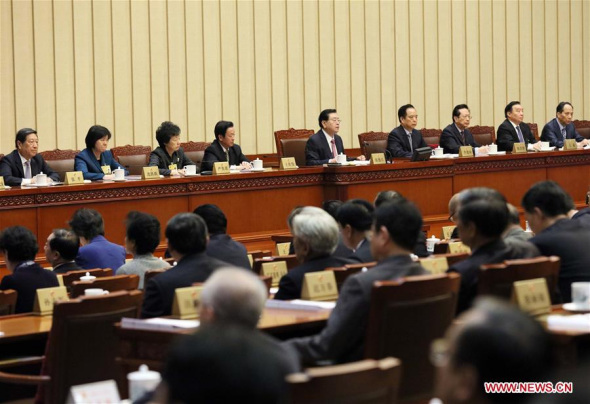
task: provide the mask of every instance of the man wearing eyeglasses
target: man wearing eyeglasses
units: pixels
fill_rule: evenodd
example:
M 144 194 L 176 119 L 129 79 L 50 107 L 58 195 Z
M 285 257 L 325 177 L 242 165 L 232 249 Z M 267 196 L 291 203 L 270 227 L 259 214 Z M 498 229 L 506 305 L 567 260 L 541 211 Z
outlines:
M 453 123 L 447 126 L 442 132 L 440 140 L 440 146 L 444 148 L 444 153 L 458 154 L 461 146 L 472 146 L 475 155 L 484 155 L 488 153 L 488 146 L 480 146 L 475 140 L 468 128 L 471 118 L 469 107 L 465 104 L 459 104 L 453 108 Z
M 320 126 L 320 130 L 309 138 L 306 144 L 305 152 L 306 160 L 306 165 L 311 166 L 337 162 L 337 156 L 345 153 L 341 137 L 337 134 L 339 130 L 341 121 L 337 113 L 336 109 L 325 109 L 320 114 L 318 120 Z M 360 155 L 356 160 L 365 160 L 364 155 Z
M 413 105 L 407 104 L 400 107 L 398 111 L 398 117 L 400 124 L 400 126 L 392 130 L 388 137 L 387 148 L 391 153 L 393 157 L 412 157 L 413 151 L 418 148 L 427 147 L 427 145 L 422 136 L 421 132 L 415 129 L 418 121 L 418 115 L 416 110 Z

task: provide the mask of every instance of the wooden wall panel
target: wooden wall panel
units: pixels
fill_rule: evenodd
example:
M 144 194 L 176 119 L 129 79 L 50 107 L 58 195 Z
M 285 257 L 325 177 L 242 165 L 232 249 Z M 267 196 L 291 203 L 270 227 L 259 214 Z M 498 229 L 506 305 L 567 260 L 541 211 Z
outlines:
M 336 100 L 335 96 L 336 90 L 335 58 L 334 37 L 335 22 L 334 15 L 334 5 L 333 1 L 320 1 L 318 4 L 318 14 L 321 21 L 318 28 L 319 67 L 320 81 L 320 102 L 319 111 L 315 111 L 309 118 L 307 128 L 317 128 L 317 117 L 320 111 L 327 108 L 333 108 L 336 104 Z
M 424 40 L 423 11 L 422 2 L 409 1 L 409 20 L 411 25 L 409 27 L 409 42 L 408 42 L 410 66 L 410 73 L 408 78 L 410 83 L 410 98 L 412 103 L 416 108 L 421 117 L 419 128 L 425 125 L 425 116 L 424 101 L 425 97 L 424 90 Z
M 210 141 L 214 138 L 213 133 L 213 127 L 209 128 L 206 127 L 205 113 L 205 86 L 204 63 L 205 57 L 203 39 L 203 5 L 199 2 L 185 2 L 186 45 L 187 93 L 187 107 L 188 111 L 187 122 L 186 135 L 183 139 L 198 141 Z
M 465 16 L 465 1 L 451 1 L 452 9 L 451 7 L 452 14 L 451 29 L 452 53 L 449 57 L 453 71 L 453 91 L 452 106 L 456 105 L 460 103 L 466 103 L 467 98 L 466 83 L 466 45 L 467 37 Z M 444 116 L 451 116 L 448 112 Z
M 244 135 L 242 128 L 240 116 L 240 98 L 235 96 L 236 90 L 239 86 L 238 65 L 239 67 L 238 52 L 238 44 L 236 40 L 238 34 L 237 29 L 238 25 L 237 16 L 237 5 L 235 1 L 219 1 L 220 19 L 224 21 L 224 29 L 219 30 L 220 35 L 221 81 L 222 117 L 221 115 L 218 120 L 228 120 L 234 122 L 236 133 L 236 141 L 239 145 L 241 137 Z M 249 12 L 250 19 L 242 19 L 239 24 L 241 34 L 245 34 L 250 32 L 252 28 L 252 13 Z M 250 10 L 252 6 L 248 1 L 244 9 Z M 213 135 L 214 125 L 207 129 Z
M 439 127 L 443 128 L 447 125 L 449 113 L 453 108 L 453 65 L 454 61 L 451 26 L 452 16 L 451 2 L 438 2 L 438 37 L 438 63 L 439 69 L 438 73 L 439 87 L 438 97 L 439 105 Z M 423 111 L 418 110 L 418 128 L 423 127 L 424 120 Z
M 94 64 L 95 106 L 95 112 L 96 124 L 104 126 L 114 133 L 114 100 L 113 77 L 112 24 L 112 19 L 111 6 L 110 2 L 92 2 L 93 34 Z M 157 88 L 157 81 L 152 76 L 152 88 Z M 111 139 L 110 146 L 116 143 L 116 139 Z M 153 20 L 152 27 L 159 25 Z M 158 13 L 152 13 L 153 16 Z
M 555 107 L 559 101 L 559 91 L 558 62 L 557 15 L 557 0 L 545 0 L 545 22 L 544 26 L 545 44 L 545 108 L 545 116 L 552 117 L 555 115 Z
M 272 111 L 273 131 L 291 127 L 289 120 L 289 96 L 287 60 L 287 31 L 285 27 L 287 23 L 286 18 L 286 2 L 270 1 L 271 25 L 271 44 L 272 66 Z
M 288 91 L 289 121 L 289 126 L 291 127 L 304 125 L 305 119 L 305 94 L 304 71 L 303 40 L 303 21 L 302 0 L 291 0 L 286 2 L 286 27 L 287 31 L 286 35 L 287 57 L 287 71 Z
M 522 100 L 520 88 L 521 84 L 520 65 L 520 61 L 521 53 L 526 52 L 526 48 L 521 46 L 519 38 L 520 23 L 519 6 L 518 2 L 510 1 L 506 1 L 505 6 L 504 15 L 499 18 L 505 20 L 505 38 L 504 36 L 505 47 L 503 51 L 506 57 L 498 64 L 505 63 L 506 67 L 505 71 L 506 89 L 506 100 L 520 100 L 525 110 L 527 122 L 531 120 L 530 107 Z M 501 12 L 501 8 L 497 11 Z M 526 75 L 525 71 L 522 75 Z
M 169 68 L 168 40 L 167 35 L 168 30 L 167 11 L 166 2 L 149 2 L 149 20 L 150 34 L 149 38 L 150 50 L 151 84 L 151 93 L 152 115 L 151 120 L 152 128 L 157 128 L 161 122 L 169 119 L 170 115 L 170 108 Z M 218 91 L 216 94 L 216 100 L 220 100 Z M 150 133 L 149 140 L 155 136 Z M 142 138 L 148 137 L 142 134 Z M 218 35 L 218 30 L 214 32 Z
M 319 27 L 321 23 L 319 18 L 318 5 L 316 2 L 303 1 L 302 5 L 303 27 L 302 35 L 303 49 L 304 105 L 304 112 L 303 123 L 304 127 L 313 127 L 320 109 L 320 84 L 319 67 L 320 63 L 319 44 Z M 264 119 L 263 115 L 259 114 L 262 119 Z M 256 82 L 262 82 L 262 78 Z
M 367 76 L 367 72 L 365 68 L 365 63 L 367 59 L 365 41 L 365 13 L 363 2 L 353 0 L 350 4 L 350 50 L 351 82 L 351 92 L 350 92 L 352 112 L 350 116 L 340 116 L 344 121 L 344 125 L 341 125 L 341 134 L 345 147 L 350 148 L 353 143 L 353 134 L 362 133 L 367 126 L 367 81 L 374 79 Z M 358 139 L 354 144 L 358 144 Z
M 167 4 L 167 22 L 168 26 L 167 35 L 168 57 L 168 66 L 169 76 L 168 80 L 169 90 L 169 98 L 170 112 L 167 118 L 179 126 L 183 132 L 186 131 L 187 123 L 187 86 L 185 26 L 185 6 L 183 2 L 177 1 L 169 1 Z M 232 27 L 232 24 L 228 24 L 226 28 Z M 152 134 L 153 139 L 156 134 Z
M 544 117 L 546 117 L 545 121 L 548 121 L 550 117 L 546 115 L 545 106 L 545 36 L 544 31 L 545 11 L 543 2 L 533 1 L 531 5 L 532 12 L 531 19 L 536 22 L 532 26 L 532 73 L 533 87 L 532 91 L 533 95 L 533 119 L 538 123 L 542 122 Z
M 494 116 L 494 87 L 492 42 L 492 38 L 494 27 L 492 21 L 492 5 L 491 1 L 481 1 L 479 4 L 479 36 L 480 50 L 479 54 L 480 74 L 479 86 L 480 90 L 479 107 L 480 113 L 476 122 L 481 125 L 485 125 L 497 127 L 501 121 L 497 121 Z M 497 108 L 503 109 L 505 102 Z
M 569 45 L 571 49 L 570 51 L 571 59 L 570 73 L 571 85 L 571 96 L 570 100 L 574 107 L 574 119 L 578 119 L 578 116 L 583 115 L 584 107 L 584 75 L 588 69 L 588 64 L 584 65 L 583 57 L 584 51 L 584 46 L 583 35 L 590 37 L 588 30 L 583 28 L 584 24 L 583 7 L 582 1 L 571 1 L 570 17 L 571 19 Z M 585 45 L 586 47 L 590 46 L 590 42 L 587 41 Z
M 507 94 L 507 57 L 506 52 L 507 50 L 506 37 L 505 3 L 500 1 L 492 1 L 492 24 L 493 28 L 491 45 L 492 49 L 493 69 L 493 88 L 494 86 L 493 99 L 494 113 L 493 122 L 501 122 L 504 118 L 504 106 L 514 99 L 508 99 Z M 515 50 L 511 45 L 510 51 L 514 52 Z
M 480 52 L 479 29 L 479 6 L 478 2 L 467 1 L 465 5 L 465 24 L 466 42 L 465 46 L 466 58 L 466 83 L 480 83 L 480 60 L 479 56 Z M 471 125 L 478 125 L 481 123 L 480 94 L 480 85 L 468 85 L 466 90 L 467 102 L 472 116 Z
M 540 125 L 545 123 L 544 117 L 537 122 L 536 118 L 533 99 L 532 46 L 522 46 L 519 51 L 519 63 L 518 67 L 520 94 L 520 100 L 527 109 L 528 122 L 534 122 Z M 519 43 L 524 44 L 531 44 L 532 38 L 532 28 L 533 22 L 531 16 L 531 1 L 519 1 L 518 16 L 519 14 L 519 28 L 518 33 Z
M 328 106 L 324 108 L 336 108 L 340 117 L 343 121 L 339 127 L 344 139 L 350 138 L 352 117 L 353 112 L 351 106 L 351 64 L 350 35 L 350 13 L 349 4 L 346 2 L 335 1 L 334 6 L 334 12 L 335 28 L 334 32 L 335 50 L 335 67 L 336 73 L 335 77 L 336 85 L 336 103 L 334 107 Z M 346 142 L 344 147 L 349 147 Z

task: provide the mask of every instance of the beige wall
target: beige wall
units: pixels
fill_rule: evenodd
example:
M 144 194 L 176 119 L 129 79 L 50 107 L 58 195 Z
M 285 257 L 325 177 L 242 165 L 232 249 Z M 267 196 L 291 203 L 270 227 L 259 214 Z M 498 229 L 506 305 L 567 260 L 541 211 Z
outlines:
M 343 121 L 341 134 L 347 147 L 358 147 L 357 134 L 368 130 L 389 131 L 397 124 L 396 110 L 402 104 L 411 102 L 419 109 L 419 127 L 442 128 L 449 123 L 453 105 L 465 102 L 470 105 L 474 124 L 499 125 L 507 100 L 520 99 L 525 108 L 525 121 L 542 124 L 553 117 L 556 103 L 569 99 L 575 107 L 575 119 L 590 119 L 590 0 L 496 0 L 329 1 L 171 0 L 167 1 L 113 0 L 1 0 L 1 102 L 0 153 L 12 151 L 16 128 L 28 126 L 38 128 L 42 149 L 84 148 L 84 137 L 90 125 L 100 123 L 115 133 L 111 146 L 129 144 L 155 145 L 154 132 L 160 121 L 170 119 L 182 127 L 184 140 L 211 140 L 214 123 L 221 119 L 234 120 L 242 147 L 249 153 L 274 151 L 273 130 L 289 128 L 316 128 L 319 110 L 336 106 Z

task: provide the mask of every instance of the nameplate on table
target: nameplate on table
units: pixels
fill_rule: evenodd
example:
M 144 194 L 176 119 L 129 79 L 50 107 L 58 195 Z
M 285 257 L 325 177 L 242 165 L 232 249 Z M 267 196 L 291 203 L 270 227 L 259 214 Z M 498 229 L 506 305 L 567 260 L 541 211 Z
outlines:
M 459 149 L 459 157 L 472 157 L 474 156 L 473 152 L 473 148 L 470 146 L 461 146 Z
M 451 239 L 452 234 L 456 227 L 456 226 L 452 225 L 454 226 L 443 226 L 442 229 L 442 239 L 447 240 Z
M 70 390 L 68 399 L 66 402 L 70 404 L 107 403 L 117 403 L 121 401 L 115 380 L 107 380 L 98 382 L 83 384 L 71 387 Z
M 61 287 L 65 286 L 63 280 L 63 274 L 58 274 L 56 275 L 57 277 L 59 286 Z
M 43 316 L 52 315 L 54 306 L 55 303 L 61 301 L 69 301 L 66 288 L 67 287 L 59 286 L 58 287 L 44 288 L 37 289 L 34 304 L 34 312 Z
M 170 164 L 168 167 L 169 170 L 177 170 L 177 164 Z
M 298 167 L 297 165 L 294 157 L 286 157 L 280 159 L 280 169 L 283 170 L 288 170 L 297 169 Z
M 266 262 L 262 263 L 261 268 L 261 275 L 270 276 L 272 277 L 272 282 L 271 287 L 278 287 L 279 282 L 282 277 L 287 274 L 287 268 L 286 261 L 273 261 L 271 262 Z
M 0 190 L 1 190 L 5 189 L 5 185 L 3 176 L 0 176 Z
M 449 248 L 449 253 L 455 254 L 460 253 L 471 253 L 471 252 L 470 248 L 461 242 L 451 242 L 448 244 Z
M 370 163 L 374 165 L 382 164 L 386 164 L 385 153 L 373 153 L 371 154 Z
M 577 150 L 577 144 L 575 139 L 566 139 L 564 143 L 563 151 L 564 150 L 566 151 L 571 150 Z
M 66 172 L 64 184 L 66 185 L 83 184 L 84 182 L 83 173 L 80 171 L 76 171 L 72 172 Z
M 305 273 L 304 277 L 301 295 L 302 299 L 316 301 L 334 301 L 338 299 L 338 291 L 334 271 L 320 271 L 316 272 Z
M 172 314 L 182 319 L 195 319 L 199 317 L 200 296 L 203 286 L 192 286 L 190 287 L 179 288 L 175 289 L 175 297 L 174 297 Z
M 276 254 L 279 256 L 284 256 L 289 255 L 290 248 L 291 244 L 290 242 L 286 242 L 282 243 L 277 243 L 276 246 Z
M 551 312 L 551 301 L 545 277 L 534 279 L 514 282 L 512 290 L 512 302 L 517 304 L 521 310 L 532 315 L 537 315 L 546 314 Z
M 101 166 L 102 172 L 106 175 L 108 175 L 112 173 L 111 171 L 111 167 L 107 165 L 103 165 L 105 166 Z
M 157 166 L 148 166 L 142 168 L 142 174 L 141 179 L 144 180 L 155 179 L 159 179 L 160 177 L 159 170 Z
M 230 170 L 229 163 L 227 162 L 215 162 L 213 165 L 212 175 L 217 175 L 230 174 Z
M 433 274 L 441 274 L 445 273 L 448 269 L 448 263 L 446 257 L 434 257 L 428 258 L 420 259 L 420 263 L 425 269 L 429 271 Z
M 525 143 L 514 142 L 513 147 L 512 153 L 514 154 L 523 153 L 527 153 L 527 149 Z

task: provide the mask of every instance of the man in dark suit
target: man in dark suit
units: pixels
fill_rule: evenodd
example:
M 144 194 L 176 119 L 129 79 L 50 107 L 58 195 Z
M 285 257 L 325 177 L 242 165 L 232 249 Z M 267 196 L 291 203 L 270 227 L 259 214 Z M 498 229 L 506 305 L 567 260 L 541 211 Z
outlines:
M 171 315 L 174 296 L 176 288 L 188 287 L 197 282 L 204 282 L 215 269 L 228 265 L 224 262 L 210 257 L 205 252 L 208 239 L 207 228 L 203 219 L 193 213 L 181 213 L 176 215 L 168 222 L 165 233 L 168 243 L 168 249 L 172 257 L 177 261 L 177 265 L 153 278 L 145 286 L 145 295 L 142 310 L 142 317 L 147 318 Z
M 16 149 L 8 155 L 4 156 L 0 162 L 0 176 L 3 176 L 5 184 L 11 186 L 34 184 L 36 175 L 42 173 L 47 175 L 49 184 L 52 181 L 59 181 L 59 174 L 53 171 L 47 164 L 38 152 L 38 138 L 37 133 L 34 129 L 28 128 L 23 128 L 17 132 L 15 142 Z
M 389 150 L 393 157 L 411 157 L 415 149 L 423 147 L 427 147 L 427 145 L 419 131 L 415 129 L 417 125 L 418 115 L 414 106 L 410 104 L 407 104 L 400 107 L 398 111 L 398 117 L 400 124 L 400 126 L 392 130 L 388 137 L 387 149 Z
M 560 257 L 561 261 L 559 276 L 559 286 L 563 303 L 571 302 L 571 282 L 590 282 L 590 229 L 580 220 L 569 220 L 567 215 L 571 207 L 571 198 L 558 184 L 552 181 L 543 181 L 532 186 L 523 197 L 522 202 L 526 219 L 535 235 L 530 241 L 539 248 L 542 255 L 549 256 L 554 255 Z
M 248 259 L 246 247 L 241 243 L 234 240 L 226 233 L 227 229 L 227 219 L 224 213 L 218 206 L 211 204 L 205 204 L 197 207 L 193 212 L 198 215 L 205 221 L 209 235 L 209 240 L 206 250 L 208 256 L 218 259 L 234 266 L 251 270 L 251 266 Z
M 472 305 L 477 293 L 478 277 L 480 265 L 498 263 L 508 259 L 529 258 L 538 256 L 539 252 L 534 246 L 527 242 L 522 242 L 515 241 L 508 246 L 502 241 L 502 235 L 507 226 L 509 215 L 506 199 L 498 191 L 488 188 L 472 188 L 462 191 L 459 196 L 460 205 L 456 219 L 457 226 L 461 240 L 466 245 L 470 247 L 472 252 L 471 256 L 449 268 L 448 272 L 458 272 L 461 276 L 461 285 L 458 302 L 457 313 L 468 309 Z
M 511 101 L 505 108 L 505 121 L 498 127 L 497 134 L 497 141 L 496 141 L 499 151 L 512 151 L 514 143 L 524 143 L 528 151 L 541 151 L 541 143 L 536 140 L 529 126 L 523 122 L 524 116 L 524 110 L 519 101 Z
M 220 121 L 215 125 L 214 132 L 216 138 L 209 147 L 206 148 L 201 165 L 201 171 L 212 171 L 214 162 L 228 162 L 230 166 L 241 166 L 242 168 L 249 169 L 251 168 L 250 160 L 245 157 L 239 145 L 235 144 L 235 130 L 233 122 L 227 121 Z
M 341 137 L 337 134 L 339 130 L 341 121 L 337 113 L 336 109 L 325 109 L 320 114 L 318 119 L 320 130 L 310 137 L 307 141 L 305 151 L 306 161 L 306 165 L 311 166 L 337 162 L 336 157 L 341 154 L 345 154 L 343 143 Z M 361 160 L 365 160 L 365 156 L 361 155 L 356 159 Z
M 64 229 L 55 229 L 48 237 L 44 247 L 44 250 L 47 261 L 52 265 L 54 273 L 58 273 L 62 274 L 71 271 L 79 270 L 83 269 L 76 264 L 75 259 L 79 250 L 79 240 L 75 233 L 72 231 Z
M 336 220 L 339 225 L 341 235 L 345 245 L 353 251 L 349 258 L 360 263 L 374 262 L 370 247 L 370 233 L 372 222 L 372 216 L 374 209 L 373 205 L 366 201 L 361 199 L 354 199 L 348 201 L 341 206 L 336 215 Z
M 583 137 L 577 132 L 572 122 L 573 116 L 573 107 L 571 103 L 567 102 L 560 102 L 556 109 L 556 117 L 545 125 L 542 131 L 541 138 L 542 141 L 549 141 L 551 146 L 562 148 L 566 139 L 575 139 L 578 145 L 578 149 L 582 149 L 586 145 L 590 144 L 590 140 Z
M 34 262 L 36 253 L 38 252 L 38 244 L 32 232 L 26 228 L 21 226 L 7 227 L 0 235 L 0 252 L 5 258 L 7 268 L 12 274 L 4 276 L 0 285 L 0 290 L 14 289 L 17 293 L 17 300 L 15 309 L 15 313 L 32 312 L 37 289 L 60 286 L 57 277 L 52 271 L 46 270 L 38 264 Z
M 340 267 L 354 262 L 349 259 L 334 256 L 333 253 L 338 243 L 339 232 L 337 223 L 329 214 L 320 208 L 307 206 L 301 209 L 299 213 L 293 217 L 291 227 L 294 250 L 300 265 L 292 269 L 280 279 L 278 291 L 275 295 L 275 299 L 282 300 L 300 299 L 304 276 L 307 272 L 321 271 L 329 267 Z
M 471 117 L 469 107 L 465 104 L 459 104 L 453 108 L 453 119 L 454 123 L 447 126 L 443 131 L 441 135 L 440 142 L 441 147 L 443 147 L 445 153 L 458 154 L 460 146 L 471 146 L 473 149 L 474 155 L 486 155 L 488 151 L 488 146 L 481 146 L 475 141 L 471 132 L 467 129 L 470 123 Z
M 356 361 L 363 358 L 365 336 L 369 313 L 372 288 L 375 281 L 394 280 L 407 276 L 421 275 L 427 273 L 419 263 L 413 262 L 410 256 L 422 227 L 422 219 L 419 211 L 412 203 L 404 199 L 399 199 L 384 204 L 375 210 L 371 243 L 372 254 L 379 264 L 369 270 L 349 277 L 344 283 L 335 308 L 332 312 L 326 326 L 321 333 L 314 336 L 289 340 L 284 343 L 295 348 L 305 365 L 313 365 L 320 361 L 329 361 L 339 363 Z

